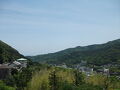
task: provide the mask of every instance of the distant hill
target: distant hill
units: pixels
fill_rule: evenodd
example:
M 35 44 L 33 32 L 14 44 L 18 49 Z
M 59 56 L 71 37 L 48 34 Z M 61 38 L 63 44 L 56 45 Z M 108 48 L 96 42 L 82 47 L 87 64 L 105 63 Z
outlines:
M 0 39 L 0 63 L 8 62 L 15 61 L 13 60 L 17 59 L 21 57 L 25 57 L 22 55 L 16 50 L 2 41 Z
M 33 56 L 29 56 L 27 57 L 33 60 L 33 61 L 42 62 L 56 64 L 66 63 L 67 64 L 76 64 L 81 62 L 81 60 L 86 60 L 88 63 L 93 64 L 99 65 L 104 64 L 110 63 L 113 62 L 120 62 L 120 39 L 112 41 L 111 41 L 104 44 L 98 44 L 86 46 L 80 47 L 82 46 L 74 47 L 76 48 L 71 48 L 64 50 L 54 53 L 52 53 L 41 55 Z

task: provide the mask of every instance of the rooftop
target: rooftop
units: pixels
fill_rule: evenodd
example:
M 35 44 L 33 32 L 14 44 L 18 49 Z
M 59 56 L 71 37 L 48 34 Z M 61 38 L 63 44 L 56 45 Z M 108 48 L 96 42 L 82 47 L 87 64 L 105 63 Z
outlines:
M 16 60 L 20 61 L 26 61 L 28 59 L 22 58 Z
M 21 63 L 17 61 L 12 62 L 17 65 L 21 65 Z
M 0 64 L 0 69 L 8 68 L 12 68 L 8 66 L 3 64 Z

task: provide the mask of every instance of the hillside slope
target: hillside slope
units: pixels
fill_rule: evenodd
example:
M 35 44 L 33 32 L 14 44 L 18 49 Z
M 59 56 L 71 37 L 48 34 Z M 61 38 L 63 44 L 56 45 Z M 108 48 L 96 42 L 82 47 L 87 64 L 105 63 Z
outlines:
M 58 64 L 62 63 L 73 64 L 79 63 L 82 60 L 86 60 L 88 63 L 100 65 L 103 64 L 105 64 L 113 62 L 119 62 L 120 58 L 120 39 L 112 41 L 111 41 L 107 43 L 104 44 L 92 45 L 82 47 L 80 46 L 74 48 L 70 48 L 65 50 L 54 53 L 47 54 L 43 55 L 31 56 L 27 57 L 33 60 L 33 61 L 44 62 Z
M 25 57 L 22 55 L 16 50 L 2 41 L 0 39 L 0 63 L 8 62 L 13 61 L 16 59 L 20 58 L 21 57 Z

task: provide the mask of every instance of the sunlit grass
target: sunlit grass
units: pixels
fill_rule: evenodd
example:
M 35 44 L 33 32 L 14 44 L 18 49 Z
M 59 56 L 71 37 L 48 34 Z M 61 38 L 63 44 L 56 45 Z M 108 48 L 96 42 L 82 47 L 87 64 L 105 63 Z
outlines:
M 50 90 L 49 81 L 49 77 L 51 72 L 55 70 L 56 72 L 57 77 L 58 77 L 60 82 L 68 82 L 70 84 L 75 85 L 73 84 L 74 82 L 74 77 L 73 70 L 60 68 L 51 68 L 47 69 L 43 69 L 39 71 L 34 73 L 32 78 L 31 81 L 30 81 L 25 89 L 26 90 Z M 119 90 L 120 86 L 120 82 L 115 82 L 115 83 L 111 81 L 112 82 L 106 81 L 108 80 L 106 76 L 101 74 L 95 74 L 89 77 L 84 76 L 85 78 L 85 83 L 87 83 L 91 85 L 96 85 L 94 86 L 98 85 L 97 86 L 105 87 L 106 82 L 108 85 L 108 90 L 117 90 L 118 87 L 118 90 Z

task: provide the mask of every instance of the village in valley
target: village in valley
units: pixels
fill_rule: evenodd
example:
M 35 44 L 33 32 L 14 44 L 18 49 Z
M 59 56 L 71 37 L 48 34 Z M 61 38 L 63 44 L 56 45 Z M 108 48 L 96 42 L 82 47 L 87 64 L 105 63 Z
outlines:
M 118 77 L 120 80 L 120 72 L 113 72 L 109 69 L 112 67 L 120 67 L 120 65 L 116 63 L 103 65 L 99 66 L 92 65 L 92 67 L 91 67 L 87 65 L 87 61 L 81 60 L 81 63 L 73 65 L 72 66 L 72 67 L 67 66 L 65 63 L 57 65 L 55 64 L 48 64 L 48 65 L 57 67 L 61 68 L 70 69 L 75 69 L 89 77 L 90 76 L 97 74 L 100 74 L 108 76 L 114 76 L 114 75 Z M 26 68 L 27 66 L 28 60 L 24 58 L 20 58 L 10 63 L 6 63 L 0 64 L 0 79 L 4 79 L 9 75 L 11 75 L 11 69 L 15 69 L 20 72 L 22 69 L 22 68 Z
M 57 65 L 56 64 L 52 64 L 50 65 L 62 68 L 70 69 L 74 69 L 79 70 L 77 71 L 84 73 L 87 77 L 88 75 L 88 77 L 96 74 L 100 74 L 108 76 L 115 76 L 119 78 L 120 80 L 120 72 L 116 72 L 111 70 L 110 68 L 116 68 L 120 67 L 120 65 L 116 63 L 113 63 L 99 66 L 91 65 L 91 66 L 87 64 L 87 61 L 81 60 L 81 63 L 73 65 L 70 66 L 72 67 L 67 66 L 65 63 Z
M 120 80 L 120 72 L 112 72 L 110 71 L 110 67 L 119 67 L 120 65 L 116 64 L 109 64 L 101 66 L 99 66 L 99 68 L 94 67 L 96 66 L 90 67 L 87 65 L 87 61 L 82 60 L 81 63 L 74 65 L 71 66 L 73 67 L 68 67 L 65 63 L 58 65 L 49 64 L 56 67 L 57 67 L 69 69 L 74 69 L 78 70 L 83 73 L 87 76 L 91 76 L 97 73 L 98 73 L 109 76 L 114 75 L 116 75 Z M 18 59 L 10 63 L 8 63 L 0 64 L 0 76 L 1 74 L 0 79 L 4 79 L 5 78 L 9 75 L 11 74 L 11 69 L 15 69 L 19 71 L 23 68 L 26 68 L 27 66 L 27 59 L 23 58 L 19 58 L 21 59 Z
M 119 90 L 120 86 L 120 64 L 119 53 L 117 54 L 118 56 L 117 60 L 115 56 L 111 56 L 115 58 L 114 59 L 110 57 L 106 58 L 109 62 L 107 64 L 105 58 L 100 59 L 94 59 L 94 56 L 90 55 L 91 58 L 92 56 L 92 59 L 84 59 L 81 55 L 83 52 L 79 54 L 78 52 L 74 53 L 71 54 L 71 49 L 69 51 L 68 49 L 63 51 L 58 52 L 58 54 L 54 53 L 40 56 L 39 59 L 37 55 L 37 57 L 38 61 L 35 60 L 36 56 L 35 57 L 25 56 L 21 55 L 18 51 L 14 49 L 5 43 L 1 41 L 0 45 L 1 45 L 0 51 L 2 52 L 0 59 L 0 90 L 112 90 L 117 89 Z M 111 51 L 111 45 L 107 45 L 110 49 Z M 120 45 L 116 46 L 113 46 L 118 48 Z M 101 57 L 99 53 L 97 57 Z M 102 61 L 105 63 L 100 63 L 98 62 Z M 112 61 L 110 60 L 115 60 L 115 59 L 118 61 Z M 115 40 L 115 45 L 116 45 L 116 41 Z M 54 87 L 54 83 L 56 84 Z M 57 87 L 54 89 L 52 88 Z M 98 51 L 98 50 L 99 49 L 95 50 Z M 85 57 L 87 57 L 86 54 Z M 118 39 L 117 42 L 119 41 Z M 103 51 L 102 54 L 104 53 Z M 6 88 L 4 89 L 1 88 Z M 8 88 L 13 88 L 11 89 Z
M 109 42 L 107 44 L 103 44 L 95 46 L 96 45 L 89 46 L 81 47 L 74 48 L 61 51 L 55 53 L 42 55 L 32 56 L 24 56 L 22 55 L 16 50 L 5 43 L 1 41 L 0 42 L 1 47 L 0 50 L 1 57 L 0 58 L 0 90 L 119 90 L 120 88 L 120 55 L 119 57 L 120 52 L 118 48 L 120 49 L 120 39 L 119 39 L 112 42 L 113 43 Z M 106 58 L 106 51 L 108 56 Z M 98 58 L 93 58 L 96 56 Z M 111 56 L 111 52 L 112 54 L 112 59 Z M 94 46 L 94 50 L 93 47 L 93 46 Z M 103 50 L 104 47 L 104 52 Z M 104 56 L 103 58 L 101 57 Z

